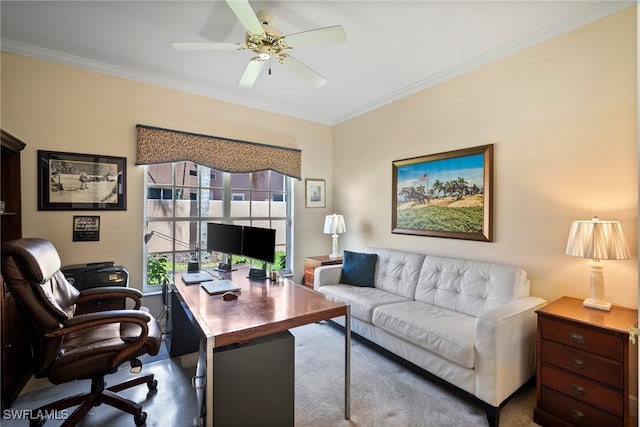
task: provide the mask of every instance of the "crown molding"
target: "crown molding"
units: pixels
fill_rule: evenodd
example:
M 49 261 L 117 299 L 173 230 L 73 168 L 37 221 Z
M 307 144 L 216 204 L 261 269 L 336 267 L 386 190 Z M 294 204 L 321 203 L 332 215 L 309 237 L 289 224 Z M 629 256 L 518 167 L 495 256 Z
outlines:
M 332 126 L 354 118 L 402 99 L 515 53 L 637 4 L 634 0 L 623 1 L 605 1 L 595 2 L 593 6 L 556 23 L 547 26 L 486 53 L 470 59 L 426 78 L 392 92 L 384 96 L 337 116 L 321 116 L 307 114 L 297 110 L 294 111 L 271 104 L 249 101 L 238 96 L 213 91 L 209 92 L 196 85 L 158 77 L 151 74 L 106 63 L 35 46 L 4 38 L 0 39 L 0 50 L 25 56 L 80 68 L 108 75 L 158 86 L 182 92 L 226 102 L 272 113 Z
M 354 118 L 402 99 L 493 62 L 583 26 L 637 4 L 635 0 L 626 0 L 624 1 L 604 1 L 596 3 L 591 7 L 556 23 L 547 26 L 490 51 L 411 84 L 345 113 L 334 117 L 331 124 L 335 125 Z
M 75 67 L 98 73 L 153 85 L 194 95 L 243 106 L 272 113 L 328 125 L 332 124 L 332 118 L 305 114 L 301 111 L 285 109 L 274 105 L 250 101 L 231 95 L 222 95 L 216 91 L 204 89 L 200 86 L 181 82 L 176 80 L 159 78 L 155 75 L 86 58 L 68 54 L 4 38 L 0 42 L 0 50 L 32 58 Z

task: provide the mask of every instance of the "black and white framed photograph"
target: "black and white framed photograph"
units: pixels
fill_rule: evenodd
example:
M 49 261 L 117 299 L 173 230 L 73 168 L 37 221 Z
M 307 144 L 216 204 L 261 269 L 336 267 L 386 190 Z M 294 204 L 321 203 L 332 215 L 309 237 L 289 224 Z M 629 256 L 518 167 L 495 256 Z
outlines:
M 48 151 L 38 150 L 38 210 L 126 210 L 126 158 L 99 155 Z
M 305 208 L 322 208 L 326 207 L 326 198 L 325 179 L 315 179 L 309 178 L 305 180 Z

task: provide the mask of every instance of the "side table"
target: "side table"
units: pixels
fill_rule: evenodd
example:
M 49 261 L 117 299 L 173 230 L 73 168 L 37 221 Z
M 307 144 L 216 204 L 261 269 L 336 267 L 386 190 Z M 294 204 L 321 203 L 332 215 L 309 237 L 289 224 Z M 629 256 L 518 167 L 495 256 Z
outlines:
M 537 405 L 534 411 L 534 421 L 543 426 L 627 426 L 636 425 L 637 405 L 630 402 L 630 396 L 637 396 L 637 345 L 630 343 L 628 328 L 637 324 L 638 310 L 613 306 L 609 312 L 596 309 L 583 307 L 581 299 L 563 297 L 538 309 L 537 350 Z
M 314 273 L 316 268 L 321 266 L 330 265 L 342 264 L 344 258 L 331 258 L 327 255 L 323 255 L 319 256 L 314 256 L 305 258 L 304 279 L 303 284 L 308 287 L 313 288 L 314 284 Z

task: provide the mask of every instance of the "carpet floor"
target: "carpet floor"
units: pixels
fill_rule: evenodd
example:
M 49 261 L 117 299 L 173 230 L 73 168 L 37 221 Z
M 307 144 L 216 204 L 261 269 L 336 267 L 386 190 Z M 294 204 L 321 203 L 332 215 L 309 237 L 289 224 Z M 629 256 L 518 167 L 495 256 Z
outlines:
M 324 322 L 291 329 L 295 342 L 295 427 L 431 427 L 487 426 L 486 415 L 483 407 L 419 375 L 369 347 L 356 339 L 352 340 L 351 359 L 351 420 L 344 420 L 344 337 L 342 331 Z M 120 393 L 141 404 L 148 415 L 146 426 L 189 427 L 196 425 L 195 417 L 198 412 L 195 393 L 191 385 L 191 378 L 195 372 L 195 355 L 179 358 L 167 358 L 164 350 L 162 356 L 143 361 L 143 373 L 154 373 L 158 382 L 158 391 L 149 393 L 145 384 Z M 88 390 L 89 381 L 80 381 L 53 387 L 42 379 L 20 395 L 9 410 L 3 411 L 0 425 L 8 427 L 29 426 L 24 417 L 26 411 L 59 398 Z M 500 427 L 519 427 L 536 426 L 532 419 L 535 402 L 535 384 L 528 384 L 516 393 L 501 411 Z M 82 427 L 105 426 L 121 427 L 134 425 L 132 417 L 105 405 L 94 408 L 78 426 Z M 127 367 L 108 377 L 108 385 L 132 378 Z M 63 420 L 48 419 L 45 426 L 59 426 Z

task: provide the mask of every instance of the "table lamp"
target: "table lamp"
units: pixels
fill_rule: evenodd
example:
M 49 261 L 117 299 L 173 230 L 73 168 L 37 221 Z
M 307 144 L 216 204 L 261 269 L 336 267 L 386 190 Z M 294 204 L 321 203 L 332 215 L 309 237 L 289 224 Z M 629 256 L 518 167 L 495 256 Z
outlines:
M 332 234 L 333 243 L 332 248 L 332 252 L 329 256 L 329 258 L 334 259 L 342 257 L 338 252 L 338 240 L 339 234 L 346 232 L 346 228 L 343 216 L 341 215 L 331 214 L 333 215 L 327 215 L 325 219 L 324 230 L 324 234 Z
M 603 260 L 611 259 L 618 260 L 630 258 L 629 248 L 623 234 L 621 224 L 617 221 L 607 221 L 599 220 L 597 216 L 590 220 L 581 220 L 573 221 L 570 231 L 566 249 L 567 255 L 591 259 L 588 263 L 591 267 L 590 286 L 590 297 L 584 300 L 583 306 L 607 311 L 611 310 L 611 303 L 606 301 L 604 295 Z

